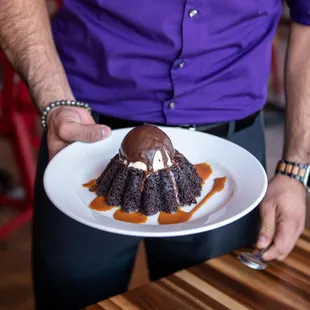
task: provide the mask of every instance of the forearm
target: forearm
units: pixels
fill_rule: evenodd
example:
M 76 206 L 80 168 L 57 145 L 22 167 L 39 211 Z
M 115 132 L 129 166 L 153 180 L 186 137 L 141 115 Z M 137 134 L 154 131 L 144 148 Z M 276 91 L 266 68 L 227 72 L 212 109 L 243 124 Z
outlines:
M 51 32 L 50 23 L 45 0 L 1 0 L 0 11 L 0 45 L 13 67 L 25 82 L 28 86 L 33 100 L 40 110 L 46 105 L 52 101 L 63 99 L 74 99 L 62 65 L 55 48 Z
M 291 30 L 289 42 L 288 51 L 286 62 L 286 116 L 285 135 L 284 158 L 291 161 L 307 164 L 310 164 L 310 27 L 296 24 L 293 24 Z

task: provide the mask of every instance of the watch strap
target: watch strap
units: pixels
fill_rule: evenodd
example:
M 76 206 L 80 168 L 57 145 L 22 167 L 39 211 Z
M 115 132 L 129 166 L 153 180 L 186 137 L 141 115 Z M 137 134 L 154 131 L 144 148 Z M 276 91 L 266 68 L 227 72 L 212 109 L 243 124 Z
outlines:
M 276 170 L 276 174 L 280 174 L 288 176 L 294 178 L 302 183 L 307 187 L 308 187 L 307 183 L 308 183 L 310 167 L 309 165 L 303 164 L 298 163 L 285 160 L 280 160 L 277 165 Z

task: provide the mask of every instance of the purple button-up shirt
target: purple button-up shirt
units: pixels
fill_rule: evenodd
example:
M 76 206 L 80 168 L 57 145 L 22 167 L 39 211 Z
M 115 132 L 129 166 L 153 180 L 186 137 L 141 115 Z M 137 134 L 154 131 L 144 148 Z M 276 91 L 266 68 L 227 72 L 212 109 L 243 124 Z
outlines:
M 282 9 L 281 0 L 111 0 L 66 0 L 53 21 L 53 33 L 57 48 L 76 98 L 90 103 L 94 111 L 107 115 L 126 119 L 171 125 L 211 123 L 239 119 L 259 110 L 265 104 L 271 61 L 271 45 Z M 310 0 L 288 0 L 291 10 L 291 16 L 295 21 L 305 24 L 310 24 Z

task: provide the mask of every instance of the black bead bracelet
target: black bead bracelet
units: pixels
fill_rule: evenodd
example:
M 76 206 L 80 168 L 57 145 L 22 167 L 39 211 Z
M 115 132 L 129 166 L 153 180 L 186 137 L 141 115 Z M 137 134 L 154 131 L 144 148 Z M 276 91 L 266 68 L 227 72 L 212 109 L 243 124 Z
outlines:
M 91 108 L 89 107 L 88 103 L 83 102 L 79 101 L 71 100 L 59 100 L 61 101 L 56 101 L 51 103 L 45 107 L 41 115 L 41 124 L 44 129 L 47 127 L 46 121 L 48 114 L 53 108 L 61 106 L 68 106 L 79 107 L 84 108 L 90 112 L 91 112 Z

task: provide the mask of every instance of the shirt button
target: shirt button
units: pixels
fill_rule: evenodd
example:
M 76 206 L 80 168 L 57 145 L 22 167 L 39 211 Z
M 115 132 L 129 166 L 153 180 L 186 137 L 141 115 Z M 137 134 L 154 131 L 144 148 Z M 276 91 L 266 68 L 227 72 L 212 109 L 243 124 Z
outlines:
M 185 63 L 186 62 L 182 61 L 178 63 L 177 67 L 180 69 L 184 68 L 185 64 Z
M 168 106 L 169 106 L 169 109 L 173 110 L 175 107 L 175 103 L 174 102 L 170 102 Z
M 189 11 L 189 16 L 192 18 L 199 13 L 198 12 L 196 9 L 193 9 Z

